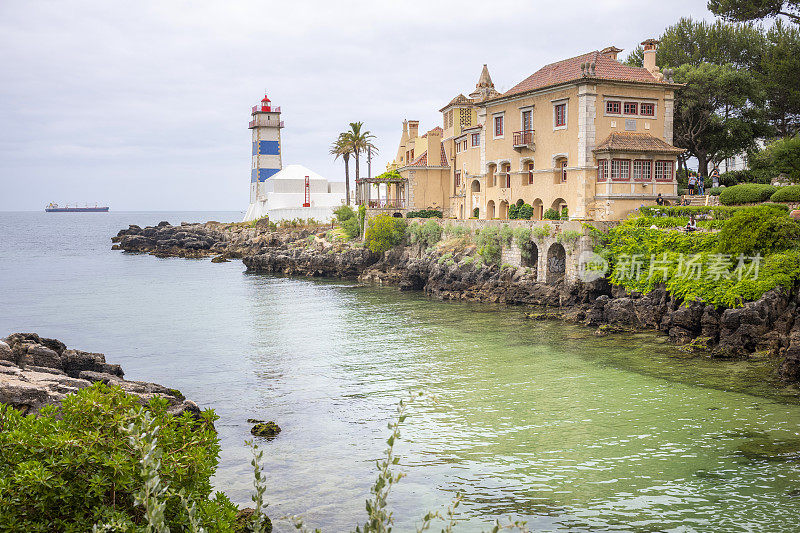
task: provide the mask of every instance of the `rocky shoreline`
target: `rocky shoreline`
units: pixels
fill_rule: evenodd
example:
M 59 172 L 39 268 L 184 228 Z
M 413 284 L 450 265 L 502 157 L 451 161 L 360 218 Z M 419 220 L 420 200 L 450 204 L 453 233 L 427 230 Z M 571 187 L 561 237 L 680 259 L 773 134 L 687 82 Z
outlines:
M 380 256 L 357 244 L 327 240 L 325 229 L 271 230 L 267 227 L 215 223 L 170 225 L 164 221 L 157 226 L 144 228 L 133 226 L 121 231 L 113 240 L 116 248 L 129 252 L 148 253 L 161 257 L 194 257 L 241 258 L 248 271 L 303 276 L 357 279 L 363 282 L 397 285 L 401 290 L 420 290 L 435 298 L 531 305 L 545 310 L 528 315 L 534 319 L 565 319 L 596 328 L 599 335 L 617 331 L 653 330 L 664 333 L 674 342 L 690 352 L 720 358 L 745 358 L 756 352 L 775 358 L 778 378 L 787 383 L 800 383 L 800 292 L 796 286 L 784 291 L 774 290 L 740 308 L 718 308 L 698 302 L 675 299 L 664 288 L 658 288 L 645 295 L 628 292 L 601 279 L 591 283 L 561 281 L 554 284 L 538 283 L 531 269 L 482 265 L 474 246 L 439 246 L 428 249 L 418 246 L 397 247 Z
M 185 399 L 180 392 L 155 383 L 125 380 L 121 365 L 107 363 L 103 354 L 70 349 L 60 340 L 41 337 L 35 333 L 14 333 L 0 340 L 0 403 L 8 404 L 24 414 L 36 414 L 45 406 L 59 404 L 68 395 L 98 382 L 119 387 L 127 393 L 138 397 L 143 405 L 155 396 L 167 399 L 169 413 L 178 416 L 186 412 L 199 419 L 200 409 L 194 402 Z

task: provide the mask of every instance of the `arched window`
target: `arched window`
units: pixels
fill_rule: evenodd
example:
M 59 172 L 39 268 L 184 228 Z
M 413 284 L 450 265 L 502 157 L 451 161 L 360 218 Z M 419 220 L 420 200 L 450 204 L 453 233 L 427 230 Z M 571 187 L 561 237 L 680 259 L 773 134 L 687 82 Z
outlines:
M 501 186 L 505 188 L 511 188 L 511 163 L 503 163 L 501 167 L 502 168 L 501 177 Z
M 534 165 L 535 164 L 531 161 L 526 164 L 527 176 L 527 180 L 528 184 L 533 184 L 534 180 L 533 175 Z

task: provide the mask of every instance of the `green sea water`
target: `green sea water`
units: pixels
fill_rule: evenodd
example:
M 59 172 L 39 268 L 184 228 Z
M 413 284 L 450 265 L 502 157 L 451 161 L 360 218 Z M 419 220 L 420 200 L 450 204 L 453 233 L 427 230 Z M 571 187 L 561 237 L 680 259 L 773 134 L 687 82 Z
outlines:
M 330 280 L 308 280 L 246 274 L 240 261 L 215 265 L 206 260 L 159 259 L 110 251 L 109 237 L 129 223 L 237 218 L 239 213 L 118 213 L 59 218 L 49 214 L 0 214 L 0 335 L 23 330 L 59 338 L 71 346 L 105 353 L 109 361 L 123 364 L 127 378 L 158 381 L 217 411 L 223 451 L 215 485 L 241 504 L 248 502 L 250 485 L 247 417 L 274 420 L 284 429 L 276 440 L 264 443 L 269 509 L 279 531 L 291 530 L 279 517 L 302 513 L 308 524 L 329 531 L 349 531 L 360 519 L 398 400 L 423 392 L 410 406 L 395 452 L 401 457 L 397 470 L 406 474 L 389 497 L 398 531 L 413 531 L 427 510 L 443 509 L 458 494 L 462 494 L 458 531 L 481 531 L 497 518 L 523 519 L 536 531 L 798 531 L 800 522 L 800 408 L 740 364 L 689 359 L 653 334 L 599 337 L 581 326 L 526 320 L 523 308 L 430 300 L 423 295 Z

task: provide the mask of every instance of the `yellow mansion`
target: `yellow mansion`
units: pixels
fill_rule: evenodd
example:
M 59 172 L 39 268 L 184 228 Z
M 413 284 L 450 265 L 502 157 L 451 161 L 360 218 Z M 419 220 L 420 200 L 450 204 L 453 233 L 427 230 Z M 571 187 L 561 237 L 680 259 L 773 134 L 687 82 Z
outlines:
M 388 169 L 396 169 L 402 177 L 386 183 L 387 197 L 377 201 L 368 200 L 372 208 L 404 212 L 427 208 L 442 209 L 446 217 L 492 219 L 508 219 L 509 205 L 522 201 L 534 206 L 534 219 L 541 219 L 547 208 L 577 220 L 618 220 L 637 207 L 654 204 L 659 192 L 668 204 L 677 201 L 676 158 L 683 151 L 672 145 L 674 91 L 681 88 L 655 66 L 656 40 L 646 40 L 644 44 L 644 67 L 630 67 L 617 61 L 618 48 L 610 47 L 547 65 L 502 94 L 496 91 L 485 64 L 475 89 L 468 97 L 460 93 L 441 109 L 444 124 L 420 135 L 418 121 L 405 121 L 397 156 Z

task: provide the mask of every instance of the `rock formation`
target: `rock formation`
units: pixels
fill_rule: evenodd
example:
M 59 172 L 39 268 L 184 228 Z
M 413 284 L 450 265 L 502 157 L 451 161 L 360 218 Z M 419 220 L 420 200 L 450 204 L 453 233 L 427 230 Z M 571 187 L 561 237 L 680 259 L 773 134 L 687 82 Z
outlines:
M 195 403 L 184 399 L 180 392 L 154 383 L 125 380 L 120 365 L 107 363 L 103 354 L 69 349 L 61 341 L 41 337 L 35 333 L 15 333 L 0 341 L 0 402 L 11 405 L 25 414 L 36 414 L 43 406 L 59 404 L 66 395 L 99 382 L 120 387 L 126 392 L 139 397 L 143 403 L 156 396 L 165 398 L 169 403 L 168 412 L 178 415 L 184 412 L 199 416 L 200 410 Z

